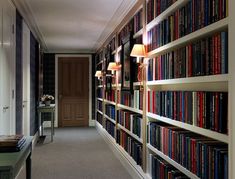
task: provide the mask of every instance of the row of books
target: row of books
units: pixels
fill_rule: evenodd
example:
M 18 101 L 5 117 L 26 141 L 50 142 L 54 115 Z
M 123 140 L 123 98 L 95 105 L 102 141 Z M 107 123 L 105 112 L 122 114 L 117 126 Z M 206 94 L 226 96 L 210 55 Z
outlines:
M 115 102 L 115 90 L 105 90 L 105 99 L 110 101 Z
M 141 8 L 134 16 L 134 33 L 136 33 L 143 28 L 143 9 Z
M 195 92 L 189 91 L 148 91 L 148 112 L 152 113 L 169 118 L 175 120 L 190 124 L 196 125 L 196 126 L 216 131 L 222 133 L 227 133 L 228 129 L 227 123 L 228 119 L 228 92 L 205 92 L 199 91 Z
M 221 5 L 219 6 L 215 1 L 209 0 L 203 0 L 205 1 L 197 0 L 190 0 L 185 6 L 177 10 L 173 14 L 169 16 L 150 30 L 148 32 L 148 43 L 147 50 L 150 51 L 166 44 L 182 37 L 204 27 L 222 19 L 227 16 L 226 0 L 220 0 Z
M 18 152 L 24 147 L 26 140 L 25 136 L 23 135 L 0 135 L 0 152 Z
M 137 165 L 142 165 L 142 144 L 141 144 L 133 138 L 130 136 L 125 132 L 121 130 L 117 130 L 117 139 L 116 139 L 118 144 L 122 146 L 127 153 L 136 161 Z
M 112 53 L 116 48 L 115 47 L 116 38 L 114 37 L 110 42 L 110 47 Z
M 213 179 L 218 178 L 228 179 L 228 148 L 227 144 L 222 143 L 191 132 L 189 131 L 160 122 L 154 123 L 149 123 L 149 141 L 151 145 L 190 171 L 196 175 L 201 178 L 209 178 Z
M 130 94 L 132 93 L 122 91 L 121 94 L 120 101 L 121 99 L 121 104 L 125 105 L 126 106 L 132 107 L 133 108 L 142 110 L 143 108 L 143 91 L 138 90 L 134 90 L 134 94 Z
M 98 100 L 97 101 L 97 108 L 99 111 L 103 111 L 102 101 Z
M 167 162 L 158 156 L 156 155 L 150 154 L 150 171 L 152 179 L 162 179 L 160 178 L 167 179 L 187 179 L 189 178 L 182 173 Z
M 121 125 L 123 126 L 134 134 L 136 134 L 140 139 L 142 135 L 141 125 L 142 127 L 142 115 L 126 110 L 118 110 L 117 115 L 117 122 Z
M 118 45 L 119 47 L 122 43 L 122 40 L 129 34 L 131 33 L 129 32 L 133 32 L 134 28 L 134 22 L 133 17 L 122 29 L 119 33 L 118 36 Z
M 114 138 L 115 138 L 115 123 L 114 125 L 111 121 L 107 120 L 106 119 L 105 127 L 106 131 Z
M 105 107 L 105 114 L 111 118 L 111 119 L 115 120 L 115 106 L 110 104 L 106 104 Z
M 151 22 L 153 19 L 159 15 L 174 3 L 178 0 L 149 0 L 147 4 L 147 23 Z
M 148 65 L 148 81 L 169 79 L 189 77 L 208 75 L 224 74 L 228 72 L 228 47 L 227 49 L 228 43 L 228 33 L 224 31 L 215 34 L 211 37 L 205 38 L 170 52 L 159 56 L 153 59 L 150 59 Z
M 99 98 L 103 98 L 103 89 L 102 88 L 98 88 L 97 91 L 97 95 L 95 95 Z
M 103 117 L 98 111 L 97 114 L 96 118 L 97 122 L 99 122 L 102 126 L 103 124 Z

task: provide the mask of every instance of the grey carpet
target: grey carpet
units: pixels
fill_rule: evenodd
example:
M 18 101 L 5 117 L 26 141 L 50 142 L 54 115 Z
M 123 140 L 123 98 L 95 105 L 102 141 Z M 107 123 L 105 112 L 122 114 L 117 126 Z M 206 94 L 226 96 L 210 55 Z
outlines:
M 128 172 L 116 157 L 103 139 L 98 133 L 95 128 L 59 128 L 61 129 L 56 129 L 55 133 L 54 142 L 50 144 L 50 138 L 49 133 L 44 142 L 37 144 L 33 152 L 32 159 L 32 179 L 111 179 L 128 179 L 132 178 Z M 19 175 L 18 179 L 25 179 L 25 170 L 22 170 Z

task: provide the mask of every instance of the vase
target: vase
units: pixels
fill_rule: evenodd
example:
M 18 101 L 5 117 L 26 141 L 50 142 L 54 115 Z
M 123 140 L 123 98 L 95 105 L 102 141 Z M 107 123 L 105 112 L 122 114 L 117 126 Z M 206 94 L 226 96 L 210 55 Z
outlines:
M 51 102 L 50 100 L 48 101 L 43 102 L 45 103 L 45 106 L 50 106 Z

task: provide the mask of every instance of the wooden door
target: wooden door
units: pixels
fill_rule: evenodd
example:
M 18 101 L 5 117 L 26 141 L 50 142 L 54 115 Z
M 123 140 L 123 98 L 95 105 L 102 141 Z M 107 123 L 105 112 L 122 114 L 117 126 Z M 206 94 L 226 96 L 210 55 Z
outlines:
M 59 127 L 74 126 L 88 126 L 89 120 L 89 62 L 89 57 L 58 57 L 58 94 L 59 104 L 58 108 L 59 120 Z

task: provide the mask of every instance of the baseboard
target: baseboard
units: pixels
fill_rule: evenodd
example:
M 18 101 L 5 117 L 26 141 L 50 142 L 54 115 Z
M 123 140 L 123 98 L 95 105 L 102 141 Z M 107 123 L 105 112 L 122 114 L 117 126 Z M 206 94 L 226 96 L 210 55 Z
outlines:
M 124 149 L 116 143 L 116 142 L 107 132 L 97 121 L 96 124 L 96 128 L 99 133 L 103 138 L 105 141 L 109 146 L 115 155 L 120 161 L 122 164 L 127 170 L 132 177 L 134 179 L 140 179 L 147 178 L 145 174 L 142 170 L 140 166 L 139 166 L 132 161 L 134 161 L 129 155 L 125 153 Z

